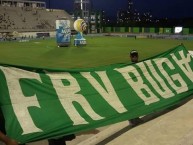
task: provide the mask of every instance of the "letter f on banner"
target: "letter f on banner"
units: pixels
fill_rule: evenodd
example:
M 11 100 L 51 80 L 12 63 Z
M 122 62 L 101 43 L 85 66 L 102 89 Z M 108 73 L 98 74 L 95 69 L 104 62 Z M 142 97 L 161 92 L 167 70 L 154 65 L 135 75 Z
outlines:
M 29 107 L 33 106 L 40 107 L 36 95 L 28 97 L 25 97 L 23 94 L 19 81 L 22 78 L 31 79 L 35 79 L 41 82 L 41 80 L 38 74 L 31 72 L 26 71 L 15 68 L 11 68 L 5 67 L 0 66 L 0 69 L 3 71 L 6 78 L 7 83 L 10 95 L 10 99 L 13 107 L 14 112 L 23 130 L 23 133 L 21 134 L 25 134 L 37 132 L 42 132 L 42 130 L 36 127 L 29 113 L 28 108 Z M 22 101 L 23 103 L 20 102 Z

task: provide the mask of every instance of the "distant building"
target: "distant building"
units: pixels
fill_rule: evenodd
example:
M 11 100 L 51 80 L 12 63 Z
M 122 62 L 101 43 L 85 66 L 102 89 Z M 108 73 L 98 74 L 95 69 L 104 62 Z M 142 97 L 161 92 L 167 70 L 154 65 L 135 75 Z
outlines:
M 74 0 L 74 10 L 72 16 L 73 19 L 75 20 L 79 18 L 81 18 L 85 20 L 88 26 L 88 33 L 97 33 L 101 32 L 101 14 L 100 12 L 96 12 L 92 11 L 92 1 L 90 0 Z
M 90 15 L 91 9 L 91 5 L 90 0 L 74 0 L 74 17 L 75 19 L 80 18 L 84 19 L 86 22 L 89 22 Z
M 128 25 L 130 24 L 135 25 L 136 23 L 151 22 L 152 22 L 153 17 L 152 16 L 150 12 L 146 12 L 142 14 L 141 14 L 137 11 L 138 10 L 134 8 L 134 5 L 132 0 L 128 0 L 128 8 L 125 10 L 119 10 L 117 13 L 117 24 Z
M 132 0 L 128 0 L 128 12 L 132 12 L 133 10 L 133 4 Z

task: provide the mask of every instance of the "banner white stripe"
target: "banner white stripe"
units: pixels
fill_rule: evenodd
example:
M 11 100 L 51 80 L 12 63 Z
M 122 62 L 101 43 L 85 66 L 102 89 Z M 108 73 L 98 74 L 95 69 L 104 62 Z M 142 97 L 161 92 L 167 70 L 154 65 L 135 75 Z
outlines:
M 191 55 L 193 58 L 193 51 L 188 51 Z

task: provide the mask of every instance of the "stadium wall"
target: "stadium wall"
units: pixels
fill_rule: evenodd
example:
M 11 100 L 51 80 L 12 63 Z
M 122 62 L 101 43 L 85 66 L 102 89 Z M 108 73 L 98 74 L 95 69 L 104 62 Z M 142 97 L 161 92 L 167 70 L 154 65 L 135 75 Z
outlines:
M 126 33 L 124 32 L 129 33 L 149 33 L 164 34 L 168 35 L 173 34 L 174 34 L 174 28 L 166 27 L 167 28 L 157 27 L 103 27 L 103 33 Z M 179 34 L 186 35 L 190 35 L 188 34 L 192 35 L 193 33 L 193 28 L 183 28 L 182 32 Z
M 48 37 L 55 37 L 56 33 L 55 31 L 51 32 L 25 32 L 19 33 L 19 37 L 28 38 L 33 38 Z

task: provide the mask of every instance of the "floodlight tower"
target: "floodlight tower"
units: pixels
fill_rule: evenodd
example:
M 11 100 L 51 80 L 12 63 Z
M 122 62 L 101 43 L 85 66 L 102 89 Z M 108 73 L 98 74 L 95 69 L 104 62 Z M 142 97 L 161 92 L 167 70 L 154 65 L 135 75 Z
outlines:
M 90 21 L 90 17 L 91 5 L 90 0 L 74 0 L 74 9 L 75 15 L 74 13 L 75 18 L 78 18 L 79 17 L 83 19 L 88 23 Z

